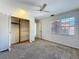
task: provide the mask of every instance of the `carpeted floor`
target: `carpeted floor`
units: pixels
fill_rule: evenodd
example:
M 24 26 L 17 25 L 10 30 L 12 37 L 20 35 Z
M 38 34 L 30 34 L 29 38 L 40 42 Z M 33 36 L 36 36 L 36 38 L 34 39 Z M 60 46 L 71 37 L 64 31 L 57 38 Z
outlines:
M 79 50 L 78 50 L 71 48 L 63 46 L 53 43 L 43 40 L 38 40 L 32 43 L 26 43 L 20 44 L 13 46 L 12 45 L 12 50 L 13 51 L 9 52 L 8 51 L 0 53 L 0 59 L 79 59 Z

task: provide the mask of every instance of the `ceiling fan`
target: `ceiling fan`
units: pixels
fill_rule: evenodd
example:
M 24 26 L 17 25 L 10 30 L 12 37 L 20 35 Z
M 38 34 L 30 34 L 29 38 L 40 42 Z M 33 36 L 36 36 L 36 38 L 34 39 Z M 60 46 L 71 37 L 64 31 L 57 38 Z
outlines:
M 49 13 L 49 11 L 46 11 L 44 10 L 47 6 L 46 2 L 45 4 L 44 2 L 43 6 L 40 7 L 40 10 L 33 10 L 36 11 L 41 11 Z
M 28 1 L 22 1 L 20 0 L 20 2 L 24 4 L 24 3 L 30 5 L 40 7 L 40 10 L 31 10 L 34 11 L 41 11 L 49 13 L 51 12 L 43 10 L 47 7 L 47 4 L 45 3 L 41 6 L 42 5 L 38 5 Z

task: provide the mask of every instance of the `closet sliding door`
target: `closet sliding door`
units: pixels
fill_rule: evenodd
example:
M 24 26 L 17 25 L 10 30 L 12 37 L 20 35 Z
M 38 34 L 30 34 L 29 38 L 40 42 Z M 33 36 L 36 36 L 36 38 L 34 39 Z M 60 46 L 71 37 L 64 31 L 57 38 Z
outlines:
M 15 17 L 12 17 L 11 20 L 11 39 L 12 37 L 11 42 L 12 44 L 19 43 L 19 19 Z
M 11 28 L 12 26 L 12 38 L 11 42 L 12 44 L 20 42 L 19 41 L 19 25 L 17 24 L 12 24 Z
M 25 20 L 21 20 L 20 23 L 20 39 L 21 43 L 22 41 L 26 41 L 29 40 L 29 21 Z

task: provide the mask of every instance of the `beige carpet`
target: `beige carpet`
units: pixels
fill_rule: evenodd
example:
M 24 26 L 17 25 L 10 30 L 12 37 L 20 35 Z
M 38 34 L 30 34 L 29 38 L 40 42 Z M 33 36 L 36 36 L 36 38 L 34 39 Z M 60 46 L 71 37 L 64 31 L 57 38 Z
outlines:
M 8 51 L 0 53 L 0 59 L 79 59 L 79 50 L 78 50 L 71 48 L 63 46 L 53 43 L 43 40 L 38 40 L 34 42 L 30 44 L 31 43 L 26 43 L 20 44 L 13 46 L 12 45 L 12 50 L 13 51 L 9 52 Z

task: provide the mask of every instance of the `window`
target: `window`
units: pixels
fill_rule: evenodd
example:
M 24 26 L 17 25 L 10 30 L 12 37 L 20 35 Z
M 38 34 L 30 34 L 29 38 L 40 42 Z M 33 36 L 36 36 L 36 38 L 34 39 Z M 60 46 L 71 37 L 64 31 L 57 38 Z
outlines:
M 70 35 L 74 35 L 75 34 L 74 30 L 75 32 L 74 27 L 75 29 L 75 17 L 71 17 L 69 18 L 61 19 L 60 22 L 60 30 L 61 34 Z

